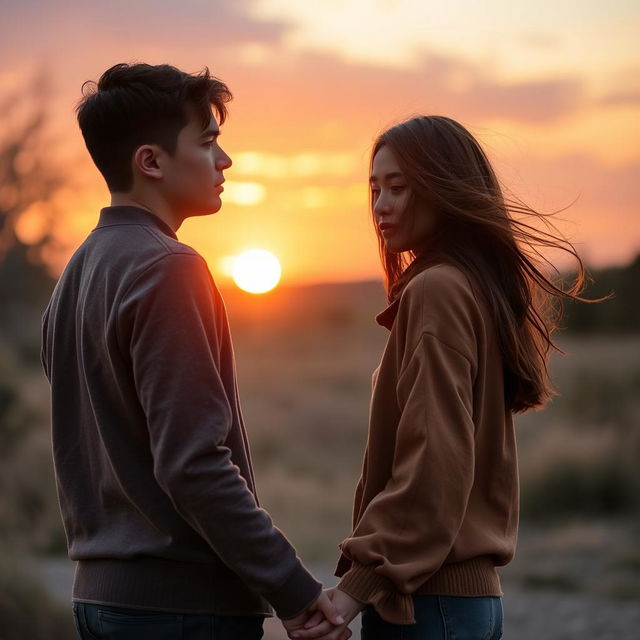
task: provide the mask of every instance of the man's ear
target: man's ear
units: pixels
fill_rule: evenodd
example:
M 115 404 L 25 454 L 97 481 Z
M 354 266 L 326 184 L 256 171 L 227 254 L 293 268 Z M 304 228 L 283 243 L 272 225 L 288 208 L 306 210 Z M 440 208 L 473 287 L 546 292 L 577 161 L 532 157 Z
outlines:
M 149 178 L 158 179 L 162 178 L 163 174 L 159 160 L 159 156 L 162 152 L 160 148 L 156 145 L 142 145 L 136 149 L 133 158 L 134 169 L 144 176 Z

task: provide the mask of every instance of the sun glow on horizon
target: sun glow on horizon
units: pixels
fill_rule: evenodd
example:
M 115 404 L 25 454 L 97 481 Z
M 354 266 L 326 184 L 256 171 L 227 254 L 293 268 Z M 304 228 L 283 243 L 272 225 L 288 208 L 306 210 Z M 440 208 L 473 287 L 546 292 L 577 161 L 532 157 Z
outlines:
M 241 206 L 254 206 L 263 202 L 266 196 L 266 190 L 263 184 L 252 182 L 246 182 L 228 181 L 225 186 L 225 195 L 223 196 L 225 201 L 231 203 Z
M 252 249 L 243 252 L 232 259 L 231 274 L 236 285 L 241 289 L 250 293 L 257 294 L 265 293 L 276 287 L 280 280 L 282 271 L 281 266 L 276 256 L 271 252 L 261 249 Z

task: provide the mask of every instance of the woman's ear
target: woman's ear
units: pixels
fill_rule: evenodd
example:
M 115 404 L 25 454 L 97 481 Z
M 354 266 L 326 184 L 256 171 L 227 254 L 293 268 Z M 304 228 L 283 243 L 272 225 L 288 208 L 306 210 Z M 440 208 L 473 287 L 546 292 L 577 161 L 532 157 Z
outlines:
M 158 156 L 161 151 L 157 145 L 142 145 L 136 149 L 133 159 L 133 170 L 145 177 L 156 179 L 161 179 L 163 175 Z

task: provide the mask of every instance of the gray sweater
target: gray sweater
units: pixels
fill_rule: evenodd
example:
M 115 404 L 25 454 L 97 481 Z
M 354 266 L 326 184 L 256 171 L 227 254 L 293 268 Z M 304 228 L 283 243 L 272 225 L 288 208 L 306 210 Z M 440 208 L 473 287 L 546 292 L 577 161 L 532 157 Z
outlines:
M 98 225 L 75 252 L 57 284 L 43 317 L 42 362 L 51 386 L 53 451 L 59 499 L 71 559 L 78 561 L 73 600 L 181 612 L 268 616 L 272 604 L 280 618 L 294 617 L 318 597 L 321 587 L 300 563 L 293 548 L 257 502 L 248 443 L 238 402 L 233 351 L 224 305 L 203 258 L 192 248 L 179 242 L 172 229 L 152 213 L 138 207 L 120 206 L 102 208 Z

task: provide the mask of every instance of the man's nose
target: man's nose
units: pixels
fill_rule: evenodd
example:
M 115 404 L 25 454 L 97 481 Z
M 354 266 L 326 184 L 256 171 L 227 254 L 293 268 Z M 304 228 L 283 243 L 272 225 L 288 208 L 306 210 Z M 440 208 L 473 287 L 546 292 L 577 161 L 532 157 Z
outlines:
M 232 161 L 230 157 L 223 151 L 222 151 L 220 156 L 216 159 L 216 168 L 221 171 L 230 168 L 232 165 Z

